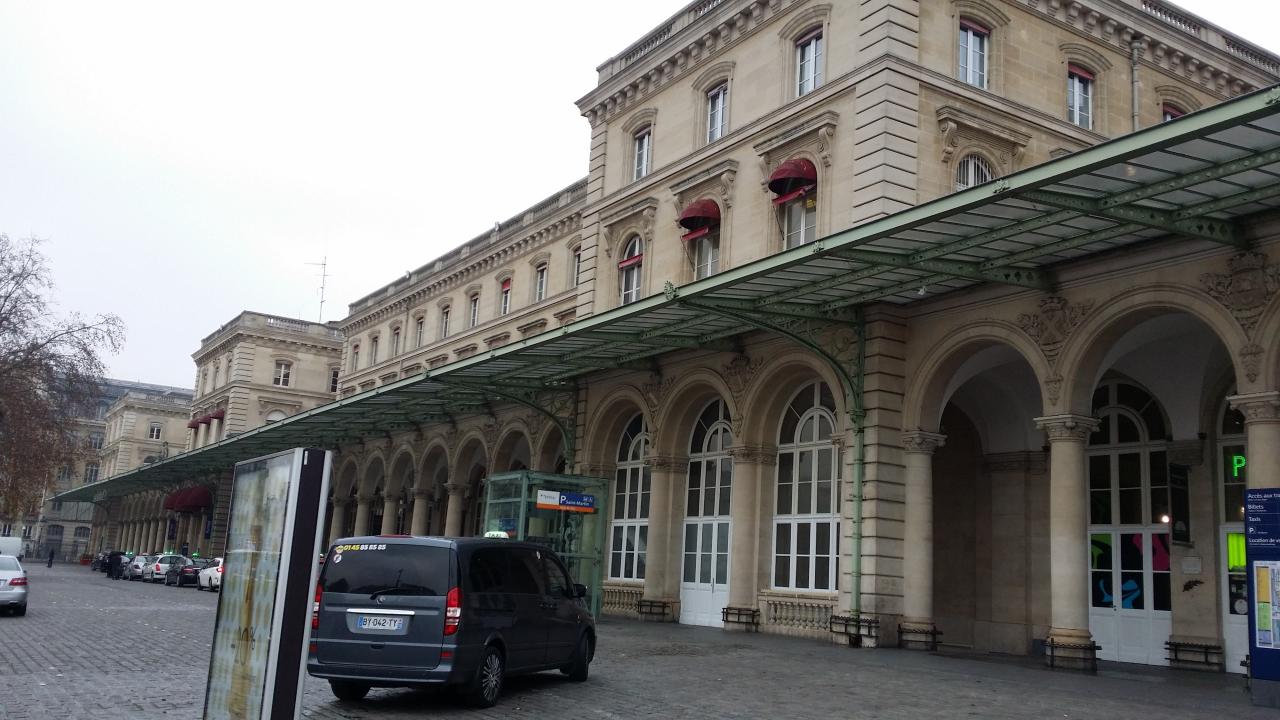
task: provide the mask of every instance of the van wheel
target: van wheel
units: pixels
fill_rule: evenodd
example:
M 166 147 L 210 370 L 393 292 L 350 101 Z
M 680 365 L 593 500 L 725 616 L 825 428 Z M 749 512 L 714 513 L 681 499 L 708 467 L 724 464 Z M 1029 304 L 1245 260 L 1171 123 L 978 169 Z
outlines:
M 341 701 L 352 702 L 361 700 L 366 696 L 370 689 L 370 685 L 348 681 L 330 680 L 329 682 L 332 691 L 336 698 Z
M 492 707 L 496 704 L 501 691 L 504 679 L 504 663 L 501 653 L 495 648 L 491 646 L 485 648 L 474 678 L 464 692 L 464 695 L 470 704 L 482 708 Z
M 585 633 L 581 637 L 570 663 L 561 668 L 561 672 L 574 682 L 582 682 L 588 679 L 591 656 L 590 640 Z

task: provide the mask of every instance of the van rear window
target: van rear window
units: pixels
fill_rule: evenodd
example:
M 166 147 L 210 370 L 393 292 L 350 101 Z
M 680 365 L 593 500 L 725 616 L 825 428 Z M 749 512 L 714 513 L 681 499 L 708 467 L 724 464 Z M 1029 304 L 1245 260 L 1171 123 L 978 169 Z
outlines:
M 335 547 L 325 562 L 322 579 L 322 586 L 325 592 L 360 594 L 419 595 L 444 596 L 449 588 L 449 565 L 452 556 L 451 549 L 405 544 L 341 545 Z

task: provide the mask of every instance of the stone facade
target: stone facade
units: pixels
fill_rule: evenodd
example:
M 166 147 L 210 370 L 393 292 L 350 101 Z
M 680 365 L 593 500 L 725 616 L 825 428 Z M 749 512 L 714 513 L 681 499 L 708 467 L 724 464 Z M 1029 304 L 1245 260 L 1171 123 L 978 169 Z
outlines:
M 1218 645 L 1223 666 L 1234 670 L 1239 639 L 1230 548 L 1241 526 L 1234 508 L 1244 485 L 1280 482 L 1280 300 L 1273 268 L 1280 263 L 1280 224 L 1269 218 L 1249 226 L 1250 252 L 1182 238 L 1065 263 L 1053 293 L 992 284 L 895 306 L 865 306 L 861 409 L 818 353 L 770 333 L 745 334 L 732 349 L 711 345 L 670 351 L 645 368 L 594 372 L 564 404 L 577 420 L 571 461 L 558 428 L 535 410 L 499 404 L 337 450 L 327 537 L 393 532 L 478 534 L 486 476 L 511 469 L 576 472 L 612 480 L 614 509 L 604 591 L 605 611 L 635 615 L 641 600 L 668 619 L 718 624 L 721 607 L 756 612 L 767 632 L 830 638 L 832 625 L 854 615 L 877 622 L 879 644 L 914 643 L 938 629 L 943 643 L 1007 653 L 1036 653 L 1045 642 L 1101 642 L 1103 657 L 1162 665 L 1166 638 Z M 599 85 L 577 102 L 591 129 L 587 178 L 350 306 L 339 376 L 341 395 L 354 395 L 697 280 L 954 192 L 1276 82 L 1280 60 L 1197 18 L 1155 0 L 1094 0 L 1066 3 L 987 0 L 872 0 L 855 4 L 775 0 L 701 0 L 599 66 Z M 1172 543 L 1171 498 L 1185 476 L 1191 512 Z M 827 350 L 847 356 L 852 328 L 813 333 Z M 958 61 L 962 42 L 983 44 L 981 77 Z M 1248 472 L 1224 462 L 1248 454 Z

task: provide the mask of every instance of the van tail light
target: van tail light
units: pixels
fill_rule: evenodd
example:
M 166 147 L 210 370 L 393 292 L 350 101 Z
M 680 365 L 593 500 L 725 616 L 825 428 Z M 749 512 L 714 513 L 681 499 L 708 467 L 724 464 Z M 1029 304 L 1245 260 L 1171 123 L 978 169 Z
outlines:
M 18 577 L 10 580 L 9 583 L 10 586 L 27 586 L 28 582 L 27 578 L 23 577 Z
M 313 631 L 318 630 L 319 622 L 319 612 L 323 594 L 322 585 L 318 582 L 315 590 L 313 610 L 311 621 L 311 628 Z
M 445 622 L 443 632 L 445 636 L 453 635 L 457 632 L 460 622 L 462 610 L 461 605 L 461 596 L 459 587 L 454 587 L 448 591 L 446 598 L 446 603 Z
M 157 563 L 154 568 L 155 573 L 156 572 L 160 572 L 162 571 L 161 564 Z

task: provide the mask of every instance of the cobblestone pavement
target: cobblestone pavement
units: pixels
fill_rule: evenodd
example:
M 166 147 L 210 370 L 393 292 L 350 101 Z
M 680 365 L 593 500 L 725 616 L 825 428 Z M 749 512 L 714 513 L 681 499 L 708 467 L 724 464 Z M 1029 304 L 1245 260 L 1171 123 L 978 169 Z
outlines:
M 375 690 L 363 703 L 338 704 L 323 683 L 311 681 L 306 685 L 304 717 L 320 719 L 433 717 L 732 718 L 1123 718 L 1127 720 L 1183 718 L 1277 718 L 1274 712 L 1250 707 L 1239 678 L 1108 664 L 1097 678 L 1071 672 L 1053 672 L 1025 660 L 946 656 L 894 650 L 857 650 L 811 641 L 671 625 L 607 622 L 600 627 L 600 647 L 587 684 L 572 683 L 553 673 L 511 680 L 499 706 L 489 711 L 472 711 L 447 694 L 401 690 Z M 80 566 L 31 567 L 32 599 L 27 617 L 0 617 L 0 719 L 13 720 L 36 718 L 200 718 L 217 596 L 184 588 L 111 580 Z

